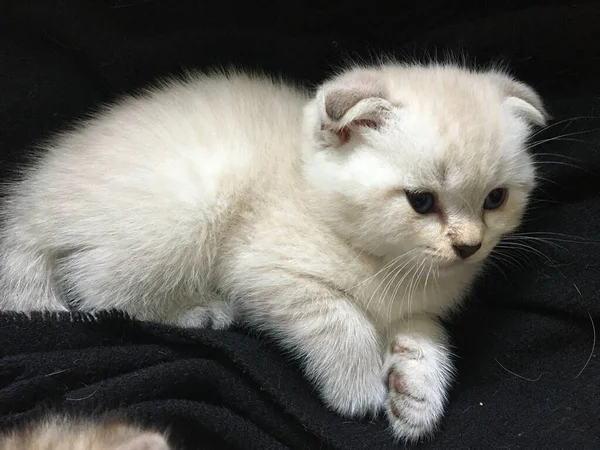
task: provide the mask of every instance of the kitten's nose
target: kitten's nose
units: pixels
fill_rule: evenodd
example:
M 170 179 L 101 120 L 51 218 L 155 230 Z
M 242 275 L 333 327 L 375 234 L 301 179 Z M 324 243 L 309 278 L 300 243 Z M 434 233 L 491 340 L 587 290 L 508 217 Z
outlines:
M 481 247 L 481 243 L 476 243 L 478 244 L 470 245 L 453 245 L 453 247 L 455 251 L 462 259 L 466 259 L 468 258 L 477 252 Z

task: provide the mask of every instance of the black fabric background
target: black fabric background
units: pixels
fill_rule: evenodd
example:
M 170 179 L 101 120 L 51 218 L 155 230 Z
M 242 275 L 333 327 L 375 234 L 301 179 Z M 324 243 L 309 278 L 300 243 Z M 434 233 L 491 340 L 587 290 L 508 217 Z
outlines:
M 295 80 L 314 84 L 345 57 L 366 58 L 381 50 L 405 57 L 442 54 L 449 50 L 480 63 L 504 59 L 519 77 L 535 86 L 546 100 L 555 124 L 536 136 L 536 141 L 576 133 L 535 147 L 544 180 L 523 229 L 532 236 L 554 240 L 534 243 L 538 253 L 509 252 L 479 284 L 467 309 L 451 325 L 459 374 L 441 430 L 423 449 L 600 449 L 600 363 L 592 349 L 595 342 L 594 325 L 600 325 L 600 153 L 600 121 L 592 117 L 600 115 L 600 6 L 597 2 L 537 1 L 454 2 L 450 0 L 396 1 L 390 7 L 373 1 L 321 2 L 202 2 L 163 0 L 51 0 L 0 2 L 0 160 L 3 180 L 26 160 L 28 147 L 97 105 L 166 74 L 230 64 L 278 73 Z M 77 314 L 67 318 L 0 315 L 0 428 L 33 418 L 42 403 L 88 413 L 99 408 L 120 408 L 133 417 L 158 425 L 171 424 L 173 439 L 185 448 L 391 448 L 384 421 L 356 423 L 326 412 L 294 366 L 272 348 L 265 337 L 253 337 L 241 332 L 186 331 L 134 322 L 119 314 L 107 314 L 97 319 Z

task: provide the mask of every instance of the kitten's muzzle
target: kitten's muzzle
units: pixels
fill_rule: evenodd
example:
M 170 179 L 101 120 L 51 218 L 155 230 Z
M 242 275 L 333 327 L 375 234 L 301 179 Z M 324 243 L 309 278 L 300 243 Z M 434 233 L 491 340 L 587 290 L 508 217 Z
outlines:
M 453 249 L 460 258 L 466 259 L 475 254 L 482 246 L 481 241 L 480 243 L 465 245 L 467 244 L 453 245 Z

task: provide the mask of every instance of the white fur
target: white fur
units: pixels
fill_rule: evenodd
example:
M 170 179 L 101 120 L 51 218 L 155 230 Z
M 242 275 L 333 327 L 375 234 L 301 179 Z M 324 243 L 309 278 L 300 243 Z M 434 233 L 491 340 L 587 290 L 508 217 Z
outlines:
M 81 310 L 121 308 L 138 318 L 182 325 L 223 328 L 236 320 L 268 332 L 302 362 L 306 376 L 314 382 L 327 406 L 348 417 L 375 414 L 385 408 L 397 438 L 414 440 L 433 432 L 442 415 L 452 371 L 447 339 L 437 319 L 457 306 L 486 257 L 500 238 L 518 225 L 534 180 L 534 166 L 524 148 L 531 122 L 540 123 L 546 113 L 534 91 L 499 72 L 472 72 L 449 65 L 414 66 L 388 65 L 350 69 L 324 83 L 314 97 L 282 82 L 239 74 L 200 76 L 166 84 L 137 97 L 126 98 L 88 122 L 50 142 L 45 153 L 13 188 L 4 209 L 5 224 L 0 257 L 0 307 L 8 310 L 67 309 L 66 296 Z M 403 190 L 434 191 L 441 205 L 439 214 L 418 215 L 408 203 Z M 509 188 L 508 202 L 497 211 L 482 210 L 486 195 L 497 186 Z M 452 245 L 481 242 L 483 248 L 465 262 L 456 257 Z

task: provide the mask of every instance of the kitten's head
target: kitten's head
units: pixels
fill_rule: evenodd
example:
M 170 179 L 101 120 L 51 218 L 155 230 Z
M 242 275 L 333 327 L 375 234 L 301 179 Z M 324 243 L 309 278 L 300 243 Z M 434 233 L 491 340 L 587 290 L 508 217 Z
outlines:
M 518 227 L 535 180 L 534 165 L 525 147 L 532 125 L 544 125 L 546 115 L 541 100 L 531 88 L 498 71 L 475 72 L 449 65 L 411 66 L 386 65 L 373 68 L 355 68 L 341 74 L 322 85 L 306 110 L 306 126 L 311 139 L 306 176 L 320 198 L 322 216 L 357 248 L 388 259 L 404 254 L 415 262 L 428 261 L 440 268 L 468 267 L 483 260 L 503 236 Z

